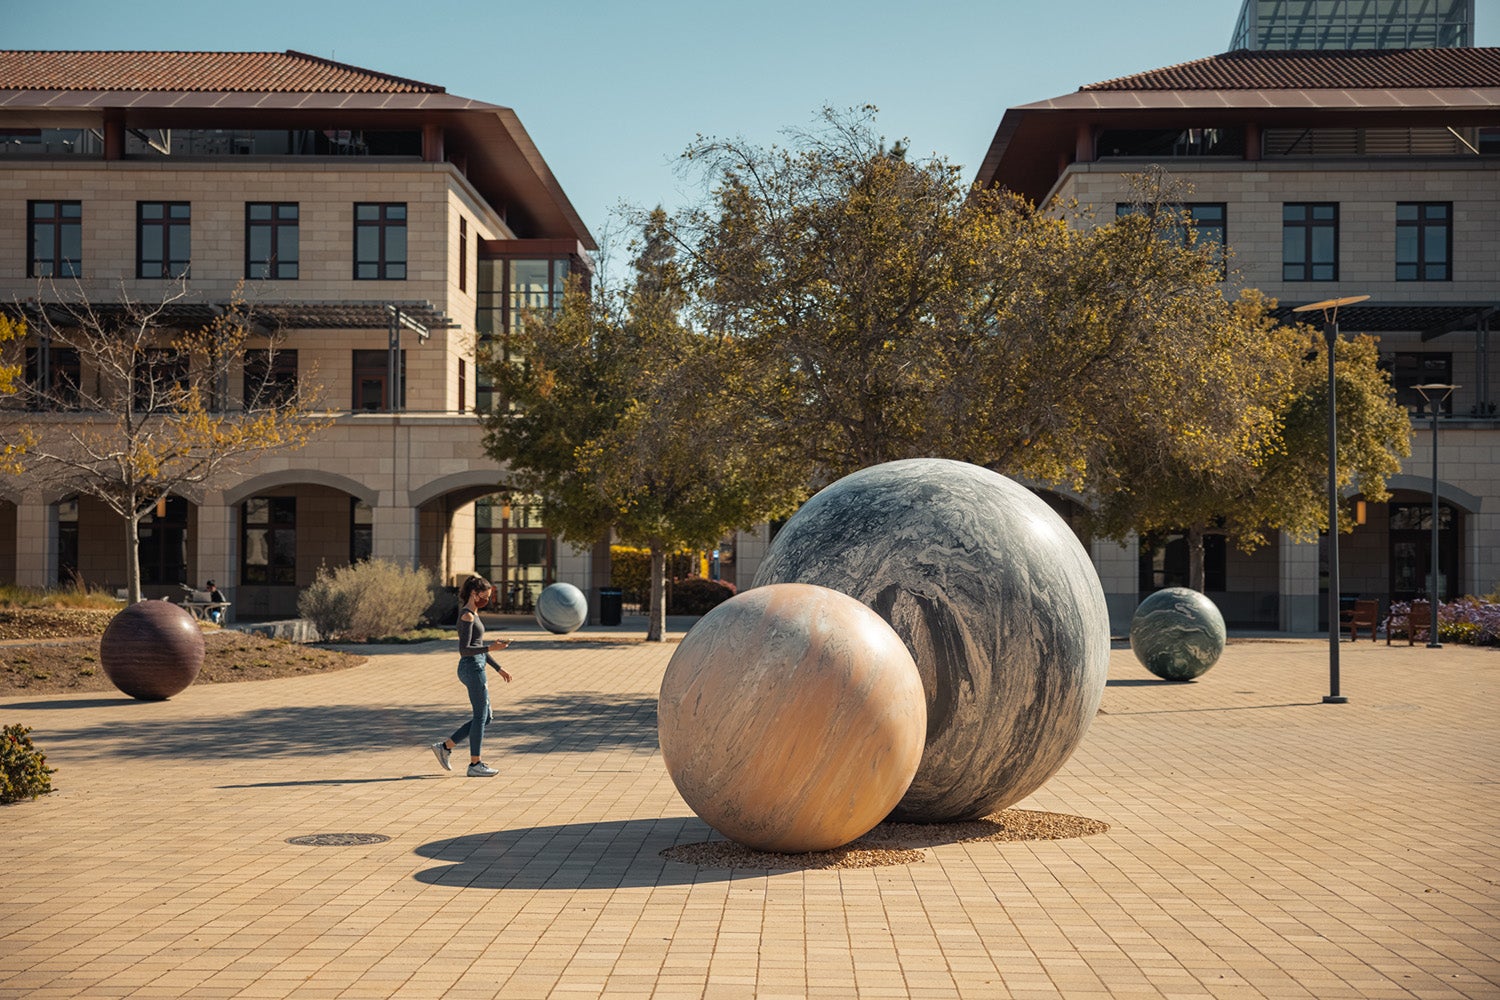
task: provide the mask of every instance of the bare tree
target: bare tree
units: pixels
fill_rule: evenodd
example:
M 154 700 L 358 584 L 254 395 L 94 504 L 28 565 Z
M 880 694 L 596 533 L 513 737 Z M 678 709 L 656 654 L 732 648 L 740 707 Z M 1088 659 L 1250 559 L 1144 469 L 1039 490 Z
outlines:
M 10 307 L 30 328 L 29 380 L 16 397 L 28 412 L 24 419 L 0 422 L 0 446 L 21 445 L 20 470 L 29 482 L 98 499 L 124 520 L 128 597 L 140 600 L 139 523 L 171 494 L 191 495 L 212 487 L 271 450 L 299 448 L 331 422 L 331 415 L 318 411 L 318 386 L 304 373 L 278 366 L 279 331 L 259 326 L 238 291 L 226 305 L 193 302 L 181 281 L 152 303 L 135 299 L 125 290 L 111 303 L 92 301 L 82 287 L 43 286 L 37 298 Z

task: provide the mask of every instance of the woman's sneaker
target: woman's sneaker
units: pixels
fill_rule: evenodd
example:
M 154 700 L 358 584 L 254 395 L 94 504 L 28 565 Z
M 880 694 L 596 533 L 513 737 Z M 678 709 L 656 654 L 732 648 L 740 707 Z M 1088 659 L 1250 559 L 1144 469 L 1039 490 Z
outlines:
M 432 749 L 437 758 L 440 765 L 444 770 L 451 771 L 450 755 L 451 751 L 445 746 L 444 742 L 441 741 L 432 745 Z
M 477 762 L 469 765 L 467 771 L 467 776 L 476 777 L 489 777 L 497 775 L 498 771 L 491 768 L 482 762 Z

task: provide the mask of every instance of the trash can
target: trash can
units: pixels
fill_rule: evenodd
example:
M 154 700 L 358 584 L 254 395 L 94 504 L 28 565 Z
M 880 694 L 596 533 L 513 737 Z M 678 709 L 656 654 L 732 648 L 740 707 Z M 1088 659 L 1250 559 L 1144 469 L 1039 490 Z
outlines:
M 601 626 L 617 626 L 621 624 L 622 616 L 623 593 L 620 588 L 607 587 L 599 589 L 599 620 Z

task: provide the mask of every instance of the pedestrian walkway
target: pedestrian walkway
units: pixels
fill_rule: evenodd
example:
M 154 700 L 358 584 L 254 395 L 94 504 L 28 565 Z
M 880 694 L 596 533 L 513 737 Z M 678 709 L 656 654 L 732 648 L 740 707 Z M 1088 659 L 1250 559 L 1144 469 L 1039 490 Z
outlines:
M 0 701 L 0 722 L 27 724 L 57 770 L 53 795 L 0 809 L 0 998 L 708 998 L 1347 998 L 1497 998 L 1500 981 L 1500 650 L 1343 644 L 1341 705 L 1327 705 L 1327 645 L 1307 640 L 1237 641 L 1210 672 L 1191 685 L 1159 682 L 1116 648 L 1101 713 L 1065 769 L 1020 807 L 1100 819 L 1109 831 L 1076 840 L 932 845 L 919 863 L 896 867 L 784 872 L 700 868 L 662 859 L 662 849 L 711 837 L 677 795 L 656 751 L 656 690 L 674 644 L 644 644 L 627 634 L 563 637 L 512 628 L 504 659 L 516 681 L 492 686 L 496 717 L 485 755 L 501 776 L 483 780 L 440 771 L 427 746 L 453 729 L 468 711 L 452 650 L 438 645 L 382 651 L 352 671 L 263 682 L 195 686 L 163 704 L 98 694 Z M 288 839 L 321 834 L 375 834 L 379 842 L 303 846 Z

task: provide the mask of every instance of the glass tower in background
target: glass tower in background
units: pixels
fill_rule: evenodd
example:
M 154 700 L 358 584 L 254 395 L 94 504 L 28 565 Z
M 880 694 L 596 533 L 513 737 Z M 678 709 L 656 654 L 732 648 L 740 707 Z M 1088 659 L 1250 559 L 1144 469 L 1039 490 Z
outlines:
M 1473 47 L 1475 0 L 1244 0 L 1235 26 L 1229 49 L 1276 50 L 1447 48 Z

